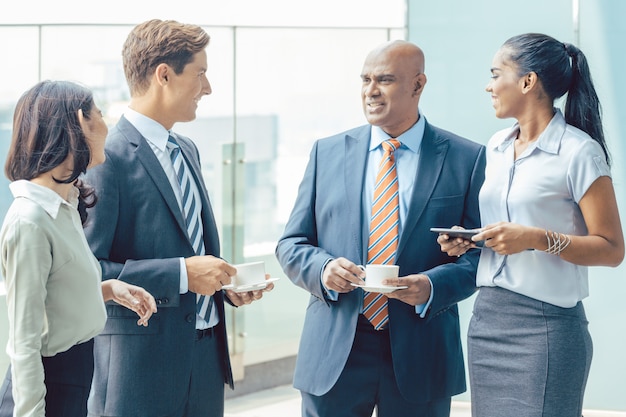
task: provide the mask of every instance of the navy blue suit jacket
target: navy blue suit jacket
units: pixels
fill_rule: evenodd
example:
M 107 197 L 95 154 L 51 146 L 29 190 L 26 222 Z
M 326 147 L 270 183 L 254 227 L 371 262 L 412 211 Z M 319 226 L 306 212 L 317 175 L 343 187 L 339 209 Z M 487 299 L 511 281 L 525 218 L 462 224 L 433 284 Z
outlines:
M 95 338 L 95 372 L 89 404 L 89 412 L 99 415 L 151 416 L 170 415 L 182 406 L 187 394 L 191 371 L 191 352 L 195 341 L 196 293 L 179 294 L 180 278 L 180 257 L 194 256 L 194 250 L 187 236 L 185 223 L 169 181 L 148 143 L 123 116 L 116 126 L 110 130 L 106 143 L 106 162 L 88 171 L 86 181 L 95 187 L 99 200 L 89 214 L 85 231 L 91 248 L 102 267 L 103 279 L 118 279 L 143 287 L 153 295 L 157 302 L 158 312 L 150 318 L 149 327 L 137 326 L 135 312 L 115 304 L 107 305 L 108 318 L 104 331 Z M 207 192 L 201 173 L 198 150 L 189 138 L 174 134 L 196 182 L 202 201 L 202 215 L 206 253 L 219 257 L 220 250 L 218 234 Z M 215 294 L 215 303 L 220 319 L 218 330 L 221 364 L 226 383 L 233 385 L 224 322 L 224 299 L 221 291 Z
M 414 188 L 400 238 L 396 261 L 400 268 L 400 276 L 423 273 L 431 279 L 434 291 L 432 303 L 423 320 L 416 313 L 414 307 L 393 299 L 389 300 L 389 328 L 394 370 L 400 391 L 407 400 L 421 402 L 453 396 L 466 390 L 464 363 L 460 338 L 457 303 L 474 293 L 478 251 L 471 251 L 459 258 L 442 253 L 436 241 L 437 235 L 429 231 L 430 227 L 461 225 L 467 228 L 480 227 L 478 193 L 484 178 L 485 158 L 483 146 L 426 123 Z M 288 278 L 311 294 L 303 330 L 293 383 L 297 389 L 319 396 L 329 391 L 338 379 L 346 363 L 355 336 L 357 320 L 364 292 L 360 289 L 339 295 L 338 301 L 330 301 L 325 297 L 320 278 L 324 264 L 330 258 L 344 257 L 357 264 L 366 263 L 369 220 L 363 218 L 362 201 L 371 127 L 366 125 L 316 142 L 313 147 L 295 205 L 276 250 L 278 259 Z

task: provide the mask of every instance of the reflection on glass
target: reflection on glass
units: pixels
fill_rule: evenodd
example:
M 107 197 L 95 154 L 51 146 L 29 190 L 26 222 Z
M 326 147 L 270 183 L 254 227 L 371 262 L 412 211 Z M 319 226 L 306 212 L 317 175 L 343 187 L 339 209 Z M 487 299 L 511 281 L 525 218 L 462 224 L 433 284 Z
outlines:
M 390 33 L 401 37 L 402 29 L 327 29 L 206 27 L 211 39 L 208 49 L 208 78 L 212 87 L 212 94 L 200 100 L 196 121 L 176 124 L 175 130 L 192 138 L 197 144 L 201 157 L 203 174 L 220 229 L 224 259 L 233 263 L 265 260 L 268 274 L 282 278 L 261 302 L 238 309 L 230 309 L 229 332 L 232 354 L 243 355 L 243 363 L 250 364 L 295 355 L 308 298 L 306 293 L 292 284 L 284 275 L 274 258 L 274 249 L 291 209 L 313 140 L 365 122 L 360 105 L 360 72 L 364 56 L 373 46 L 386 40 Z M 17 82 L 3 84 L 0 105 L 0 154 L 5 156 L 9 140 L 13 107 L 20 94 L 40 79 L 68 79 L 85 84 L 93 90 L 110 126 L 114 125 L 126 107 L 129 97 L 121 61 L 121 47 L 132 25 L 45 26 L 0 27 L 0 36 L 22 40 L 16 44 L 6 43 L 0 44 L 0 53 L 27 65 L 0 68 L 0 74 Z M 12 201 L 3 178 L 0 205 Z M 2 216 L 9 206 L 0 208 Z

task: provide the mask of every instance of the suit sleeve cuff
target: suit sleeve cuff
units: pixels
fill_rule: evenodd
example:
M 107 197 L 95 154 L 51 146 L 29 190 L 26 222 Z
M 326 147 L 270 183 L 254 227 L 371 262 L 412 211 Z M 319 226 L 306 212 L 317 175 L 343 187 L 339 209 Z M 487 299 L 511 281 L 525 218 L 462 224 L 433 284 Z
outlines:
M 425 318 L 425 316 L 432 302 L 434 293 L 434 290 L 432 282 L 429 277 L 430 288 L 431 286 L 430 296 L 427 302 L 428 303 L 417 305 L 415 307 L 416 314 L 418 314 L 421 318 Z

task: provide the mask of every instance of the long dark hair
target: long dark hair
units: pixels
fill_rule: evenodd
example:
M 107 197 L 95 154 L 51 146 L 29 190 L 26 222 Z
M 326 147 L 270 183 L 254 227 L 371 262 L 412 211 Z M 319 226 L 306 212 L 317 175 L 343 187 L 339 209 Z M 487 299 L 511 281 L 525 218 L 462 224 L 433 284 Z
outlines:
M 71 155 L 73 162 L 73 170 L 67 178 L 52 178 L 58 183 L 74 183 L 79 190 L 79 210 L 83 224 L 86 220 L 86 208 L 92 207 L 96 202 L 95 190 L 83 182 L 79 177 L 85 173 L 91 159 L 90 147 L 78 121 L 78 110 L 81 109 L 85 118 L 89 119 L 94 102 L 92 92 L 87 88 L 72 82 L 64 81 L 42 81 L 25 92 L 18 101 L 14 112 L 12 138 L 5 165 L 5 174 L 10 181 L 22 180 L 30 180 L 59 166 Z
M 534 71 L 537 75 L 545 92 L 553 101 L 567 93 L 564 114 L 567 123 L 584 131 L 600 144 L 605 154 L 606 160 L 610 165 L 610 155 L 605 141 L 601 118 L 601 106 L 593 84 L 586 57 L 580 49 L 570 43 L 563 43 L 545 34 L 533 33 L 527 33 L 510 38 L 502 45 L 509 50 L 509 59 L 518 67 L 520 77 Z

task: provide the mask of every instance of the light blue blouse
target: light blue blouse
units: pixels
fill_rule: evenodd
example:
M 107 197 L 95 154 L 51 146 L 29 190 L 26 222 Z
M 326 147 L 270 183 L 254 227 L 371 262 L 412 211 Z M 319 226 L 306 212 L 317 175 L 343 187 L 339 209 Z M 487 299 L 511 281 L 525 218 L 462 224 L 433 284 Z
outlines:
M 486 177 L 479 196 L 480 211 L 482 224 L 487 225 L 502 221 L 543 228 L 570 235 L 587 235 L 587 228 L 578 203 L 595 180 L 602 176 L 610 176 L 610 171 L 601 146 L 586 133 L 566 123 L 561 112 L 557 109 L 555 115 L 543 133 L 515 161 L 513 144 L 519 132 L 519 125 L 497 132 L 488 142 Z M 500 255 L 489 249 L 482 249 L 477 275 L 477 286 L 498 286 L 532 298 L 566 308 L 572 307 L 589 294 L 587 272 L 587 267 L 574 264 L 542 251 L 525 251 L 512 255 Z

